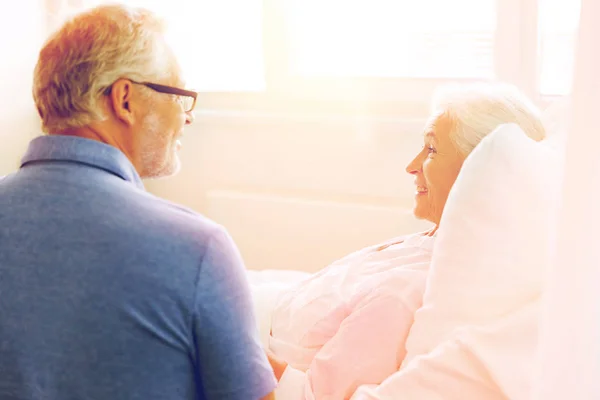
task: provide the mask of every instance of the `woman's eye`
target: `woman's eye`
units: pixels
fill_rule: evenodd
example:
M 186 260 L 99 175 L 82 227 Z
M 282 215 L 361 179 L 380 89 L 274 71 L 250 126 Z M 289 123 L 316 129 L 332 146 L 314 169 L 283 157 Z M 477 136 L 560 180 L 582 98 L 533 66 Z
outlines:
M 428 154 L 432 154 L 436 153 L 436 150 L 431 146 L 427 146 L 427 150 Z

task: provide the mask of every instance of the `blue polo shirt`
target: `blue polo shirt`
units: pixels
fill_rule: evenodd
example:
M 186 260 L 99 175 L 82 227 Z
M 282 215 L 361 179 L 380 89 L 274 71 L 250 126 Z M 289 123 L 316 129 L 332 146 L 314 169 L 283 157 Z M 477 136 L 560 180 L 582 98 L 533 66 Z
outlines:
M 239 400 L 259 399 L 273 390 L 277 383 L 260 344 L 243 263 L 234 243 L 223 228 L 198 214 L 147 193 L 132 164 L 118 149 L 96 141 L 66 136 L 41 136 L 32 141 L 18 171 L 0 180 L 0 400 L 188 400 L 192 399 Z

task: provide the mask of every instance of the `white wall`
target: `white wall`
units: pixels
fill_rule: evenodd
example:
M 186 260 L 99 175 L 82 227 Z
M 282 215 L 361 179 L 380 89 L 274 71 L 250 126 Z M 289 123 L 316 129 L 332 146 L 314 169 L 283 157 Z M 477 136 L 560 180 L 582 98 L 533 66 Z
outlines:
M 411 177 L 403 171 L 405 166 L 422 146 L 421 130 L 425 119 L 364 119 L 325 117 L 199 113 L 194 125 L 187 130 L 181 155 L 183 164 L 182 172 L 176 177 L 146 183 L 149 190 L 161 196 L 194 208 L 227 227 L 239 246 L 249 268 L 297 269 L 315 271 L 347 253 L 389 238 L 427 228 L 429 224 L 414 220 L 411 213 L 414 189 Z
M 31 90 L 33 69 L 42 40 L 43 21 L 41 11 L 41 0 L 22 0 L 5 5 L 6 10 L 0 13 L 0 53 L 2 57 L 0 64 L 0 176 L 15 170 L 18 166 L 18 162 L 30 139 L 39 134 L 39 122 L 32 99 Z

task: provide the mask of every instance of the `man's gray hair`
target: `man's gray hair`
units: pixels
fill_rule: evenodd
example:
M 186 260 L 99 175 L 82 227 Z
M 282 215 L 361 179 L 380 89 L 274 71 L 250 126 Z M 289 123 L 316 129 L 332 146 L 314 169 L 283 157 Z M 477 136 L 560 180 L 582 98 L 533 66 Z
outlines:
M 531 100 L 514 86 L 502 83 L 475 83 L 471 84 L 453 84 L 445 85 L 438 89 L 434 95 L 432 106 L 433 115 L 437 118 L 445 118 L 450 124 L 450 137 L 460 153 L 467 156 L 485 136 L 492 132 L 501 124 L 510 123 L 517 124 L 528 136 L 537 141 L 544 139 L 545 131 L 541 118 L 541 113 Z
M 34 73 L 33 88 L 33 97 L 42 121 L 42 130 L 47 133 L 58 132 L 68 129 L 82 127 L 105 118 L 100 100 L 104 91 L 120 78 L 128 78 L 134 80 L 149 80 L 165 78 L 171 75 L 172 59 L 163 38 L 165 26 L 162 20 L 147 10 L 130 8 L 119 5 L 106 5 L 97 7 L 73 17 L 49 38 L 40 52 Z

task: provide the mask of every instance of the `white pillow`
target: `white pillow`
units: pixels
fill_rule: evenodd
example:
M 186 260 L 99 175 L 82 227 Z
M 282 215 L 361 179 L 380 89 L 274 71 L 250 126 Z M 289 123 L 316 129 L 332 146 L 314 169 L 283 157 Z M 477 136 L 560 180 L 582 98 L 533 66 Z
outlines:
M 562 165 L 561 153 L 552 141 L 534 142 L 517 125 L 509 124 L 500 127 L 484 139 L 467 158 L 448 198 L 438 231 L 422 308 L 415 314 L 415 321 L 408 337 L 405 364 L 418 355 L 427 353 L 450 336 L 455 329 L 466 326 L 482 326 L 494 322 L 528 304 L 540 295 L 556 222 L 556 211 Z

